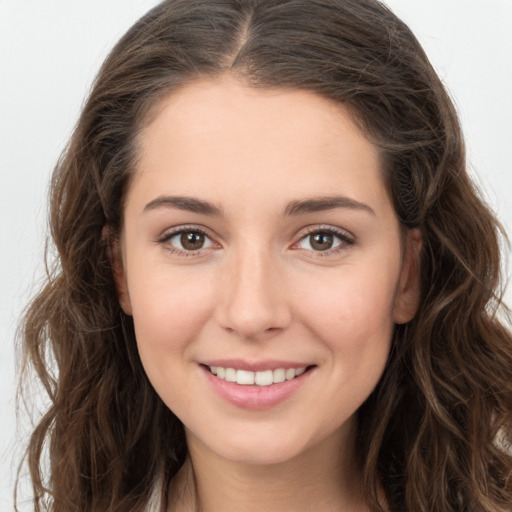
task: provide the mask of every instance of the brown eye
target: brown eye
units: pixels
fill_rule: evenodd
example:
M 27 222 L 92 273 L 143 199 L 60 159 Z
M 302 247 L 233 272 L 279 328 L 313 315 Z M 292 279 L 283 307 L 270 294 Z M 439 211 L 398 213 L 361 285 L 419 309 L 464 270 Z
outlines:
M 341 230 L 319 229 L 315 231 L 312 231 L 301 239 L 296 246 L 297 248 L 315 252 L 335 252 L 336 249 L 342 249 L 354 244 L 354 239 L 346 232 Z
M 213 241 L 206 234 L 199 230 L 193 230 L 190 229 L 186 230 L 177 230 L 163 237 L 160 242 L 170 246 L 171 250 L 182 253 L 198 251 L 205 249 L 214 245 Z
M 324 251 L 332 248 L 334 243 L 334 238 L 333 234 L 325 232 L 320 232 L 309 235 L 311 248 L 318 251 Z
M 198 232 L 183 232 L 180 236 L 180 242 L 183 249 L 191 251 L 198 250 L 204 247 L 205 239 L 205 234 Z

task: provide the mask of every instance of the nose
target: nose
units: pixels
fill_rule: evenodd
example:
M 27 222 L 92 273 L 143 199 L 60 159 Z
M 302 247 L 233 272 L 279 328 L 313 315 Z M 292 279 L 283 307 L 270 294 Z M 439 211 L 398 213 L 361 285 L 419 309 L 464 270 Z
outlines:
M 277 263 L 269 251 L 248 249 L 234 256 L 224 271 L 223 285 L 219 291 L 219 298 L 217 309 L 217 318 L 220 326 L 246 340 L 264 340 L 283 330 L 291 323 L 291 313 L 283 280 L 283 275 Z

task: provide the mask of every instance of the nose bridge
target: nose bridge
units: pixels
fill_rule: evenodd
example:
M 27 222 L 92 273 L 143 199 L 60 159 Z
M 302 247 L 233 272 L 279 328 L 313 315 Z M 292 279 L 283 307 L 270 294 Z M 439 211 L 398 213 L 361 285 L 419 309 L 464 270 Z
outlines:
M 220 292 L 223 296 L 219 302 L 221 326 L 236 333 L 244 339 L 256 338 L 283 328 L 290 322 L 290 314 L 285 292 L 282 281 L 283 276 L 279 271 L 277 259 L 270 249 L 251 243 L 246 243 L 232 253 L 232 259 L 226 269 L 226 287 Z

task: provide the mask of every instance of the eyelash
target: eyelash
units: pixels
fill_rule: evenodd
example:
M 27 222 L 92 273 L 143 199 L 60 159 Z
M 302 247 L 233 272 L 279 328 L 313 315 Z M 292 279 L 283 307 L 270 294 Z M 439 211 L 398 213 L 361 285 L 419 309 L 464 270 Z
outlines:
M 157 242 L 165 246 L 165 249 L 171 253 L 186 257 L 192 257 L 201 255 L 205 248 L 203 248 L 196 250 L 183 250 L 166 243 L 176 236 L 185 233 L 194 233 L 202 235 L 209 240 L 215 245 L 212 238 L 206 230 L 198 226 L 180 226 L 165 232 L 162 236 L 157 239 Z
M 296 246 L 309 237 L 314 234 L 329 234 L 341 241 L 336 247 L 322 251 L 317 251 L 309 249 L 302 249 L 295 247 L 294 250 L 304 250 L 314 255 L 314 257 L 325 257 L 335 255 L 353 245 L 357 242 L 351 233 L 350 235 L 347 231 L 329 226 L 317 226 L 307 229 L 307 230 L 293 246 Z M 206 248 L 201 248 L 197 250 L 183 250 L 175 247 L 167 243 L 175 236 L 185 233 L 196 233 L 201 235 L 211 241 L 212 245 L 217 245 L 207 231 L 199 226 L 181 226 L 172 229 L 166 232 L 156 240 L 160 244 L 165 245 L 165 249 L 171 253 L 186 257 L 192 257 L 199 256 Z
M 321 258 L 335 255 L 345 250 L 349 247 L 355 245 L 356 241 L 355 237 L 346 231 L 341 229 L 330 226 L 315 226 L 306 230 L 306 231 L 294 245 L 295 246 L 312 235 L 317 234 L 328 234 L 340 240 L 340 242 L 336 247 L 322 251 L 317 251 L 305 249 L 316 257 Z M 298 248 L 294 250 L 305 250 Z

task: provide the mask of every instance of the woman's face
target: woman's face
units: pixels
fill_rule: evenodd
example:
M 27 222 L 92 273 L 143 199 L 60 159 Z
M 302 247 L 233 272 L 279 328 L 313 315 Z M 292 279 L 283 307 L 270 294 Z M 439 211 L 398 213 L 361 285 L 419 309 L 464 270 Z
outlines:
M 419 245 L 415 232 L 403 238 L 382 176 L 377 149 L 359 132 L 345 109 L 307 91 L 249 89 L 231 78 L 197 81 L 165 99 L 156 116 L 140 135 L 140 160 L 126 198 L 120 256 L 123 268 L 116 274 L 122 308 L 133 317 L 141 360 L 154 389 L 185 425 L 188 442 L 235 462 L 268 463 L 286 461 L 321 443 L 342 439 L 352 426 L 355 412 L 375 387 L 386 365 L 394 324 L 408 321 L 416 311 L 417 279 L 413 254 Z

